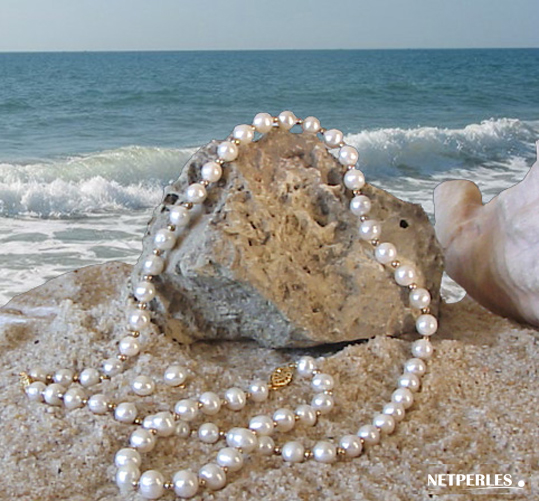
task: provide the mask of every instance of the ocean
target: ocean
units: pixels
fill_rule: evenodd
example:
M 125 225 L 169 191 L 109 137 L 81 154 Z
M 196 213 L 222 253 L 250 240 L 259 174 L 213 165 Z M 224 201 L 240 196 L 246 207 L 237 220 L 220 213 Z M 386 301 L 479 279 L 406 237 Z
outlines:
M 358 147 L 367 180 L 405 200 L 421 204 L 433 219 L 432 189 L 445 179 L 465 178 L 476 182 L 484 192 L 484 202 L 523 178 L 535 159 L 535 141 L 539 140 L 539 49 L 503 50 L 284 51 L 80 53 L 0 53 L 0 304 L 48 279 L 82 266 L 117 260 L 134 263 L 140 253 L 143 230 L 166 185 L 177 177 L 183 165 L 197 148 L 214 138 L 225 138 L 236 124 L 249 122 L 259 110 L 276 114 L 288 108 L 299 116 L 316 115 L 326 127 L 344 130 L 347 142 Z M 444 296 L 453 301 L 462 293 L 450 280 L 444 280 Z

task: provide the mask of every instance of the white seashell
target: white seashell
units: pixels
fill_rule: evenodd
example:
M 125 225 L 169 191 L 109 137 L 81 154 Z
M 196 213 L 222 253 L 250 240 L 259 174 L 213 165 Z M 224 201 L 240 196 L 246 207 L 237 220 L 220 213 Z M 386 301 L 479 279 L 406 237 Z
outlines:
M 481 193 L 475 184 L 467 180 L 448 181 L 440 184 L 434 191 L 435 213 L 436 218 L 435 231 L 444 252 L 446 271 L 457 282 L 478 302 L 495 313 L 534 325 L 539 326 L 539 161 L 537 161 L 522 181 L 504 191 L 483 206 Z M 537 145 L 539 159 L 539 141 Z

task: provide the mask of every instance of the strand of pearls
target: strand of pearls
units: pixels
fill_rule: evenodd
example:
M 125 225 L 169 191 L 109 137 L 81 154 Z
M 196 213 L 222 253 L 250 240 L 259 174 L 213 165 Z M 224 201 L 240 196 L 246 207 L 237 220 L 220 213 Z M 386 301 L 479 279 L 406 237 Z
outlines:
M 429 338 L 438 330 L 437 318 L 430 313 L 430 292 L 417 284 L 418 274 L 414 267 L 399 260 L 396 247 L 390 242 L 381 242 L 381 223 L 370 217 L 371 201 L 362 191 L 366 179 L 356 165 L 360 156 L 355 148 L 344 143 L 344 134 L 338 129 L 324 129 L 315 117 L 299 119 L 290 111 L 284 111 L 275 117 L 265 113 L 258 113 L 251 124 L 237 125 L 229 137 L 218 145 L 217 158 L 204 164 L 201 169 L 201 179 L 187 187 L 183 200 L 169 209 L 169 224 L 155 232 L 153 251 L 142 259 L 142 276 L 133 287 L 133 299 L 127 313 L 128 334 L 119 341 L 117 354 L 105 360 L 100 369 L 86 368 L 78 374 L 69 369 L 60 369 L 51 375 L 38 366 L 23 374 L 26 393 L 31 400 L 72 409 L 86 406 L 95 414 L 112 413 L 117 421 L 137 426 L 130 436 L 130 447 L 122 449 L 116 454 L 115 463 L 117 467 L 116 481 L 122 491 L 136 489 L 145 499 L 158 499 L 168 490 L 185 499 L 192 497 L 204 486 L 214 491 L 226 486 L 227 474 L 241 469 L 246 455 L 256 451 L 262 454 L 279 454 L 284 461 L 294 463 L 312 459 L 326 464 L 341 459 L 360 456 L 365 446 L 378 444 L 382 434 L 391 434 L 412 404 L 433 349 Z M 407 360 L 391 399 L 373 419 L 371 424 L 362 425 L 356 433 L 343 435 L 337 442 L 321 441 L 308 450 L 301 442 L 294 440 L 277 447 L 271 437 L 274 431 L 289 433 L 298 421 L 309 426 L 315 426 L 319 416 L 333 409 L 333 378 L 317 370 L 313 358 L 303 357 L 293 366 L 300 375 L 312 377 L 311 386 L 317 392 L 310 403 L 299 406 L 294 411 L 284 408 L 276 410 L 273 416 L 263 415 L 254 416 L 245 428 L 233 428 L 227 431 L 221 430 L 213 423 L 204 423 L 192 432 L 188 424 L 201 415 L 215 416 L 224 406 L 234 411 L 242 409 L 250 398 L 254 402 L 263 402 L 269 393 L 268 385 L 260 381 L 252 382 L 247 393 L 237 387 L 226 390 L 223 398 L 212 392 L 205 392 L 197 398 L 188 398 L 178 401 L 172 410 L 140 418 L 135 404 L 128 402 L 112 403 L 101 393 L 88 394 L 94 387 L 122 372 L 126 367 L 125 362 L 138 356 L 143 346 L 141 333 L 147 333 L 151 323 L 150 302 L 158 295 L 153 280 L 165 270 L 167 253 L 175 247 L 179 236 L 187 227 L 193 207 L 207 199 L 207 188 L 222 177 L 224 166 L 238 157 L 241 147 L 255 140 L 255 133 L 266 134 L 276 127 L 289 131 L 296 125 L 300 125 L 305 133 L 320 134 L 328 149 L 336 151 L 337 159 L 345 169 L 343 184 L 353 195 L 349 208 L 359 219 L 358 237 L 372 246 L 375 260 L 392 270 L 395 283 L 408 289 L 410 306 L 419 310 L 415 329 L 423 337 L 412 344 L 412 358 Z M 196 474 L 189 470 L 179 470 L 169 482 L 158 470 L 140 471 L 142 453 L 151 452 L 158 437 L 173 436 L 196 436 L 205 443 L 215 443 L 224 438 L 227 445 L 218 452 L 216 462 L 204 465 Z M 172 366 L 164 373 L 164 383 L 169 386 L 183 386 L 188 372 L 180 366 Z M 138 397 L 153 394 L 155 383 L 149 376 L 135 377 L 130 385 Z

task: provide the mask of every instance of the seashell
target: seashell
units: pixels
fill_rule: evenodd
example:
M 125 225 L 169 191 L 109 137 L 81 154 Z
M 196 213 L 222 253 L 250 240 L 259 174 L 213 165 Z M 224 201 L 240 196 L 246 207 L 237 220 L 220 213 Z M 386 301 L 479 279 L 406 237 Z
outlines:
M 521 182 L 505 190 L 484 205 L 480 190 L 473 182 L 465 180 L 447 181 L 437 186 L 434 192 L 435 214 L 435 232 L 444 252 L 446 272 L 457 282 L 479 303 L 497 314 L 539 326 L 539 161 L 537 161 Z

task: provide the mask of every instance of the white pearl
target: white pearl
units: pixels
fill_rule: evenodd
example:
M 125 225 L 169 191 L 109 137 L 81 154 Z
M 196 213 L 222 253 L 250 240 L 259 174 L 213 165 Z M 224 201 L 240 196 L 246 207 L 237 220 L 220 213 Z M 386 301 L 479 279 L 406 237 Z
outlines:
M 202 203 L 207 197 L 207 190 L 202 184 L 198 183 L 194 183 L 189 185 L 186 191 L 186 195 L 187 201 L 196 204 Z
M 417 318 L 416 323 L 416 328 L 418 333 L 424 336 L 430 336 L 437 332 L 438 327 L 438 323 L 436 317 L 430 314 L 422 314 Z
M 224 396 L 224 400 L 226 401 L 228 408 L 235 411 L 239 411 L 245 407 L 247 399 L 246 400 L 246 395 L 244 391 L 238 388 L 233 388 L 226 389 Z
M 299 422 L 304 425 L 309 426 L 314 426 L 316 423 L 318 418 L 315 409 L 309 405 L 304 404 L 297 407 L 295 411 L 295 415 L 299 418 Z
M 217 394 L 213 392 L 205 392 L 199 397 L 199 401 L 202 405 L 201 410 L 204 414 L 211 416 L 215 415 L 220 412 L 221 406 L 221 400 Z
M 61 385 L 54 383 L 47 386 L 44 391 L 43 394 L 44 401 L 48 404 L 54 406 L 59 406 L 63 404 L 62 398 L 65 391 L 65 388 Z
M 404 366 L 405 372 L 416 374 L 417 376 L 421 376 L 425 374 L 426 370 L 426 365 L 424 361 L 418 358 L 411 358 L 405 362 Z
M 136 483 L 140 477 L 140 471 L 136 464 L 129 463 L 119 467 L 116 473 L 116 477 L 115 478 L 116 484 L 122 493 L 126 493 L 130 491 L 134 490 Z
M 273 434 L 274 430 L 274 422 L 269 416 L 265 415 L 259 415 L 250 419 L 249 424 L 249 428 L 260 436 L 268 436 Z
M 310 116 L 305 118 L 302 125 L 305 132 L 313 133 L 315 134 L 319 132 L 321 128 L 321 124 L 319 120 L 315 117 L 314 116 Z
M 178 228 L 182 228 L 186 226 L 189 222 L 190 217 L 189 210 L 185 207 L 181 205 L 176 205 L 171 208 L 169 212 L 169 222 L 173 225 L 177 226 Z M 216 165 L 220 168 L 220 166 L 214 162 L 209 162 Z M 202 175 L 203 179 L 208 179 L 203 175 Z M 204 165 L 202 171 L 204 174 Z
M 405 373 L 399 377 L 398 384 L 399 387 L 406 388 L 413 392 L 417 392 L 420 387 L 420 381 L 417 375 L 410 373 Z
M 149 499 L 157 499 L 162 496 L 165 491 L 164 486 L 165 480 L 163 475 L 159 471 L 155 470 L 148 470 L 141 475 L 139 482 L 139 491 L 142 497 Z
M 349 169 L 345 174 L 343 178 L 344 185 L 351 190 L 360 190 L 365 184 L 365 179 L 364 175 L 361 170 L 355 169 Z
M 258 113 L 253 120 L 253 125 L 258 132 L 263 134 L 268 133 L 272 129 L 273 125 L 273 117 L 268 113 Z
M 139 428 L 132 432 L 130 439 L 130 445 L 139 451 L 144 453 L 149 452 L 154 448 L 156 440 L 155 436 L 148 430 L 143 428 Z
M 48 375 L 47 371 L 43 368 L 39 366 L 38 367 L 34 367 L 30 369 L 28 374 L 33 381 L 47 382 L 47 375 Z
M 148 282 L 142 281 L 135 286 L 133 291 L 135 298 L 139 301 L 144 303 L 149 302 L 156 297 L 156 291 L 155 287 L 152 283 Z
M 347 457 L 354 458 L 360 456 L 363 448 L 361 439 L 355 435 L 344 435 L 340 440 L 339 446 L 344 450 Z
M 213 463 L 208 463 L 200 468 L 198 475 L 200 479 L 204 480 L 207 488 L 211 490 L 218 490 L 223 488 L 226 484 L 226 475 L 223 469 L 219 466 Z
M 79 380 L 81 385 L 85 387 L 89 387 L 93 386 L 97 384 L 101 381 L 99 372 L 96 369 L 90 368 L 82 370 L 79 376 Z
M 317 392 L 329 391 L 333 389 L 334 385 L 334 380 L 332 376 L 328 374 L 320 373 L 314 376 L 311 382 L 311 388 Z
M 106 414 L 108 410 L 108 401 L 105 395 L 101 394 L 95 394 L 90 397 L 87 404 L 90 411 L 95 414 L 100 415 Z
M 209 181 L 210 183 L 218 181 L 222 176 L 222 169 L 221 165 L 214 161 L 209 161 L 203 165 L 201 171 L 201 175 L 202 179 Z
M 174 486 L 174 491 L 177 496 L 184 499 L 188 499 L 193 497 L 197 494 L 199 486 L 199 482 L 198 478 L 196 474 L 188 470 L 180 470 L 174 474 L 172 481 Z
M 348 166 L 352 166 L 356 164 L 359 158 L 359 154 L 356 148 L 348 145 L 344 145 L 346 146 L 341 147 L 339 151 L 339 157 L 338 155 L 339 162 L 343 165 Z
M 169 250 L 175 247 L 176 241 L 176 237 L 174 233 L 167 229 L 164 228 L 157 230 L 154 236 L 154 244 L 157 249 L 162 250 Z
M 137 408 L 136 408 L 135 404 L 127 402 L 122 403 L 118 404 L 114 411 L 114 416 L 116 420 L 123 423 L 132 424 L 135 420 L 138 414 Z
M 375 257 L 378 262 L 382 264 L 389 264 L 394 261 L 397 257 L 397 251 L 396 247 L 392 244 L 387 242 L 385 242 L 378 245 L 375 250 Z
M 182 399 L 176 403 L 173 411 L 185 421 L 189 422 L 193 420 L 197 417 L 199 411 L 198 404 L 195 400 L 191 399 Z
M 262 455 L 266 456 L 273 455 L 275 447 L 275 444 L 272 438 L 268 436 L 259 436 L 258 439 L 258 452 Z
M 403 286 L 407 286 L 415 282 L 417 278 L 417 273 L 414 267 L 406 264 L 402 264 L 395 269 L 394 274 L 394 278 L 397 284 Z
M 162 273 L 164 269 L 165 265 L 165 261 L 160 257 L 152 254 L 152 255 L 147 256 L 143 262 L 142 267 L 144 274 L 149 275 L 158 275 Z
M 381 234 L 381 226 L 379 222 L 375 220 L 366 220 L 360 224 L 359 229 L 359 234 L 360 238 L 367 241 L 379 238 Z
M 169 437 L 175 434 L 176 428 L 176 423 L 173 416 L 169 411 L 163 411 L 159 412 L 153 416 L 153 420 L 152 429 L 156 429 L 158 437 Z
M 287 110 L 282 112 L 278 115 L 279 125 L 282 128 L 286 130 L 290 130 L 297 122 L 297 118 L 294 114 L 293 112 Z
M 293 429 L 295 425 L 295 416 L 294 412 L 289 409 L 284 408 L 280 408 L 275 411 L 273 415 L 273 420 L 276 424 L 276 429 L 281 432 L 287 432 Z
M 433 353 L 433 349 L 432 345 L 428 339 L 419 339 L 412 344 L 412 348 L 411 350 L 414 357 L 419 358 L 425 360 L 431 358 Z
M 154 428 L 154 422 L 153 424 L 154 415 L 149 415 L 145 417 L 142 424 L 143 428 L 150 430 Z
M 312 372 L 316 369 L 316 363 L 314 358 L 309 356 L 304 356 L 299 359 L 297 363 L 297 372 L 300 376 L 307 377 L 312 376 Z
M 412 406 L 413 402 L 413 394 L 409 389 L 405 388 L 399 388 L 392 393 L 391 400 L 396 403 L 400 403 L 404 408 L 406 410 Z
M 370 212 L 372 204 L 370 199 L 364 195 L 358 195 L 353 197 L 350 203 L 350 209 L 353 214 L 359 216 L 366 215 Z
M 209 444 L 214 444 L 219 440 L 220 436 L 220 432 L 218 426 L 213 423 L 204 423 L 199 427 L 198 432 L 198 436 L 201 442 Z
M 109 376 L 113 376 L 118 374 L 122 372 L 123 366 L 122 362 L 116 358 L 108 358 L 103 363 L 102 369 L 105 374 Z
M 255 434 L 251 430 L 244 428 L 232 428 L 226 435 L 226 441 L 228 446 L 233 447 L 240 449 L 247 454 L 253 451 L 257 446 L 257 439 Z
M 217 151 L 218 157 L 226 162 L 232 161 L 236 159 L 238 155 L 238 149 L 237 145 L 233 143 L 228 141 L 224 141 L 219 144 Z
M 46 384 L 41 381 L 35 381 L 26 387 L 25 390 L 26 394 L 31 401 L 39 402 L 43 402 L 43 393 L 46 388 Z
M 410 292 L 409 296 L 409 300 L 410 306 L 419 309 L 425 308 L 429 306 L 431 301 L 431 296 L 428 290 L 423 288 L 416 288 Z
M 175 434 L 181 438 L 185 438 L 189 437 L 191 432 L 189 424 L 186 422 L 181 420 L 176 423 L 176 427 Z
M 178 365 L 173 365 L 168 367 L 165 371 L 164 376 L 164 380 L 165 384 L 171 387 L 176 387 L 182 385 L 186 381 L 187 377 L 187 372 L 182 366 Z
M 294 463 L 299 463 L 304 460 L 304 456 L 305 450 L 303 445 L 299 442 L 295 441 L 291 441 L 284 444 L 281 451 L 281 455 L 284 461 Z
M 53 377 L 54 382 L 63 386 L 67 386 L 71 384 L 73 382 L 73 378 L 74 374 L 72 370 L 68 369 L 61 369 L 57 371 L 56 371 Z
M 337 458 L 337 454 L 335 445 L 329 442 L 325 441 L 320 441 L 316 443 L 312 449 L 313 456 L 316 461 L 322 463 L 331 463 L 335 462 Z
M 239 471 L 243 467 L 244 461 L 243 456 L 237 449 L 230 447 L 225 447 L 218 452 L 216 460 L 218 464 L 222 467 L 226 467 L 231 472 Z
M 141 466 L 141 457 L 138 451 L 134 449 L 130 448 L 123 448 L 116 453 L 115 458 L 115 465 L 118 467 L 124 466 L 128 464 L 133 464 L 136 466 Z
M 389 415 L 397 422 L 399 422 L 403 420 L 405 416 L 405 410 L 402 404 L 395 402 L 390 402 L 384 406 L 382 413 Z
M 234 129 L 232 134 L 235 139 L 239 140 L 241 144 L 247 144 L 253 141 L 254 137 L 254 130 L 250 125 L 242 124 L 241 125 L 237 125 Z
M 324 140 L 327 145 L 331 148 L 338 147 L 342 143 L 344 138 L 343 134 L 340 130 L 334 129 L 328 129 L 324 134 Z
M 382 413 L 375 416 L 373 420 L 373 424 L 375 427 L 380 429 L 383 433 L 390 434 L 395 430 L 396 423 L 393 417 L 387 414 Z
M 366 444 L 373 445 L 378 444 L 380 439 L 380 432 L 378 428 L 372 425 L 365 425 L 360 427 L 357 433 L 358 437 L 362 439 Z
M 258 380 L 251 382 L 249 388 L 249 392 L 251 395 L 251 399 L 255 402 L 262 402 L 266 401 L 269 395 L 269 390 L 268 386 L 265 382 Z
M 314 396 L 311 402 L 311 406 L 316 410 L 314 411 L 320 411 L 321 414 L 326 414 L 330 412 L 334 405 L 334 400 L 332 396 L 324 393 L 319 393 Z
M 128 357 L 133 357 L 139 354 L 141 347 L 140 343 L 138 339 L 132 336 L 126 336 L 120 340 L 118 349 L 119 349 L 120 354 L 124 355 Z
M 154 392 L 155 388 L 155 383 L 152 378 L 148 377 L 149 376 L 140 375 L 133 380 L 131 385 L 132 389 L 136 395 L 142 396 L 146 396 L 150 395 Z
M 143 329 L 149 325 L 151 320 L 151 316 L 149 311 L 145 310 L 140 310 L 131 310 L 128 314 L 128 322 L 131 328 L 135 331 L 139 331 Z

